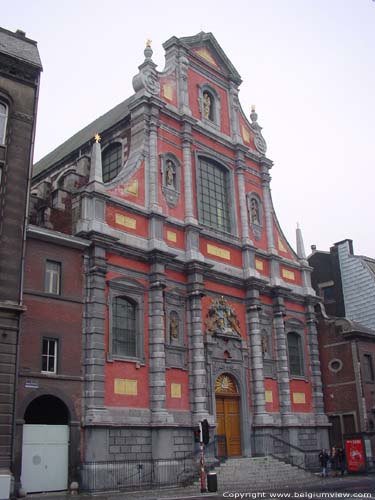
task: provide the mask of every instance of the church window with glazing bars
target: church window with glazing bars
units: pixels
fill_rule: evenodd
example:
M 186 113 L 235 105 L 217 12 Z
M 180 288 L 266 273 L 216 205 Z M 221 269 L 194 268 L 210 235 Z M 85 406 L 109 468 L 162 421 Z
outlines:
M 229 172 L 217 163 L 212 160 L 204 159 L 200 159 L 198 176 L 199 186 L 199 195 L 200 221 L 205 224 L 213 228 L 228 232 L 231 232 L 232 228 L 229 206 Z

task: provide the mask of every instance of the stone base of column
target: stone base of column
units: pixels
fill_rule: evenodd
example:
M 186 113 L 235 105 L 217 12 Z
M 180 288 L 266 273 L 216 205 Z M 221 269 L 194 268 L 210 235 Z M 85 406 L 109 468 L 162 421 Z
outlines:
M 173 424 L 174 422 L 174 416 L 171 414 L 165 411 L 152 411 L 151 409 L 151 424 Z
M 316 425 L 323 426 L 328 426 L 330 425 L 328 419 L 327 415 L 326 415 L 322 413 L 319 413 L 315 415 L 315 419 Z
M 254 415 L 253 425 L 259 426 L 266 425 L 272 425 L 274 424 L 274 420 L 273 416 L 266 413 L 260 413 Z
M 299 424 L 300 423 L 297 415 L 294 415 L 290 413 L 286 413 L 281 415 L 282 421 L 282 425 L 285 426 L 298 426 Z

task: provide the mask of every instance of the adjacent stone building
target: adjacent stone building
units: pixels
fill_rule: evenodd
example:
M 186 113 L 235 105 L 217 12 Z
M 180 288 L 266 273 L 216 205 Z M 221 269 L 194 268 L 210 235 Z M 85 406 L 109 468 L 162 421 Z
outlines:
M 146 474 L 146 463 L 160 461 L 176 464 L 194 451 L 194 428 L 203 418 L 209 421 L 219 455 L 246 456 L 263 453 L 262 443 L 289 443 L 307 451 L 327 446 L 327 421 L 324 411 L 314 307 L 317 302 L 299 232 L 297 254 L 286 241 L 274 212 L 270 189 L 272 161 L 266 157 L 267 146 L 254 108 L 248 118 L 239 104 L 238 91 L 242 79 L 211 33 L 200 33 L 194 37 L 171 38 L 165 43 L 166 61 L 164 71 L 158 72 L 152 58 L 153 52 L 148 42 L 144 54 L 145 58 L 133 80 L 134 94 L 66 141 L 35 165 L 33 181 L 33 221 L 42 227 L 90 242 L 84 271 L 85 287 L 83 331 L 82 486 L 111 488 L 116 464 L 136 459 L 138 475 Z
M 36 42 L 27 38 L 24 32 L 20 31 L 13 33 L 0 27 L 0 331 L 0 498 L 9 497 L 12 476 L 13 424 L 14 420 L 17 359 L 21 318 L 24 308 L 22 301 L 23 269 L 25 246 L 25 229 L 30 182 L 39 86 L 39 77 L 42 69 Z

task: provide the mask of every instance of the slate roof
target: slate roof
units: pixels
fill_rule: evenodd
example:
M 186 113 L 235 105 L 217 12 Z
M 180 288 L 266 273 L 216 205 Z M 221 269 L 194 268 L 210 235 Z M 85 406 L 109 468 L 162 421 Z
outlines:
M 38 67 L 42 70 L 42 66 L 37 46 L 37 42 L 27 38 L 23 35 L 12 32 L 0 27 L 0 52 L 16 58 Z
M 50 166 L 54 165 L 74 151 L 79 148 L 92 139 L 96 133 L 101 133 L 117 123 L 129 114 L 129 104 L 133 98 L 133 95 L 131 97 L 122 102 L 103 115 L 98 118 L 67 140 L 35 164 L 33 171 L 33 177 L 38 175 Z
M 335 324 L 342 327 L 342 333 L 351 334 L 360 334 L 375 338 L 375 331 L 372 329 L 356 321 L 349 320 L 348 318 L 336 318 Z

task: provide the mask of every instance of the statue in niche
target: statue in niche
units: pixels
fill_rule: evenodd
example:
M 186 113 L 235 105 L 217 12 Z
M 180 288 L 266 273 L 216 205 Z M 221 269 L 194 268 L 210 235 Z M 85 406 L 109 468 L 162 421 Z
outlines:
M 179 322 L 178 317 L 176 313 L 171 313 L 170 318 L 169 326 L 170 340 L 177 340 L 179 335 Z
M 259 206 L 258 202 L 255 198 L 251 198 L 250 205 L 250 209 L 251 223 L 254 224 L 260 225 Z
M 206 321 L 207 331 L 212 334 L 214 333 L 218 333 L 241 337 L 240 325 L 234 310 L 222 296 L 218 299 L 214 300 L 208 311 L 208 317 Z
M 175 179 L 176 171 L 173 163 L 171 160 L 167 160 L 166 165 L 166 185 L 169 187 L 175 188 Z
M 261 345 L 263 357 L 268 353 L 268 339 L 266 335 L 263 335 L 261 341 Z
M 203 115 L 205 119 L 213 120 L 212 119 L 211 114 L 211 105 L 212 105 L 211 101 L 211 97 L 209 93 L 208 92 L 204 92 L 203 95 Z

